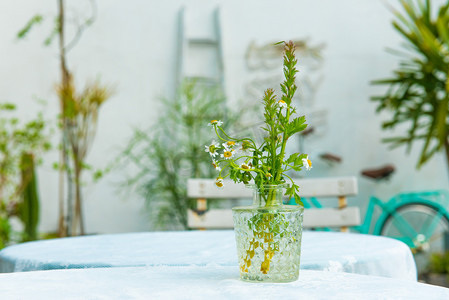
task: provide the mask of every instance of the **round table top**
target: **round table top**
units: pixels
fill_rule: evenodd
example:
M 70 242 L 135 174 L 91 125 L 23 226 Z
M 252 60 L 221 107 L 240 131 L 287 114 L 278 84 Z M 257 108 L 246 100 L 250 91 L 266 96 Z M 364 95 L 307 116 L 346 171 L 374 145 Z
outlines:
M 11 272 L 37 270 L 80 268 L 150 266 L 189 266 L 193 265 L 204 266 L 211 264 L 225 266 L 238 266 L 234 234 L 232 230 L 224 231 L 195 231 L 149 232 L 106 235 L 98 235 L 38 241 L 20 244 L 8 247 L 0 251 L 0 272 Z M 301 269 L 328 270 L 406 279 L 416 281 L 416 267 L 410 249 L 402 242 L 388 238 L 368 235 L 333 232 L 303 231 L 301 258 Z
M 405 280 L 373 276 L 336 272 L 301 270 L 299 280 L 289 283 L 250 283 L 239 280 L 238 266 L 162 266 L 118 268 L 71 269 L 0 274 L 0 299 L 118 299 L 261 299 L 342 299 L 346 300 L 355 299 L 408 299 L 449 299 L 449 289 Z

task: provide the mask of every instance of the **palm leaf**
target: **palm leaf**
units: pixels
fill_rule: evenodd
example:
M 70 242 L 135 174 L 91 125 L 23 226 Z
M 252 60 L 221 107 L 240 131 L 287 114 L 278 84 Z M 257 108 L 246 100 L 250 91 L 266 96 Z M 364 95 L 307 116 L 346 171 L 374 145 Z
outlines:
M 391 118 L 382 124 L 382 128 L 391 129 L 401 124 L 408 124 L 409 128 L 402 137 L 395 137 L 382 140 L 394 147 L 406 145 L 409 152 L 415 141 L 422 140 L 423 144 L 417 165 L 418 169 L 424 164 L 447 143 L 449 128 L 448 120 L 449 92 L 448 76 L 449 70 L 449 2 L 439 7 L 436 17 L 432 17 L 431 0 L 399 0 L 404 12 L 393 11 L 396 18 L 392 24 L 395 29 L 402 37 L 406 43 L 403 47 L 408 52 L 388 49 L 401 57 L 401 62 L 390 78 L 373 80 L 372 84 L 388 86 L 388 88 L 384 95 L 371 97 L 371 100 L 378 103 L 377 112 L 387 110 L 392 113 Z

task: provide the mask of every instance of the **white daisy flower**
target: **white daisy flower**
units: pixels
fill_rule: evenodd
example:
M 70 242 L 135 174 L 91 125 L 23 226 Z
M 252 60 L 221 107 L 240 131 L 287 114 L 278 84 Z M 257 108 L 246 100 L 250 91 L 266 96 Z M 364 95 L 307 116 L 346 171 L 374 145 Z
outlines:
M 302 159 L 303 165 L 307 170 L 310 170 L 312 168 L 312 164 L 311 160 L 308 159 L 308 155 L 307 157 Z
M 221 171 L 221 167 L 220 167 L 218 162 L 213 159 L 212 162 L 212 166 L 216 169 L 214 170 Z
M 250 168 L 251 170 L 250 166 L 245 163 L 243 163 L 238 167 L 244 170 L 241 171 L 243 172 L 241 173 L 247 172 Z
M 207 125 L 210 126 L 214 127 L 215 125 L 218 126 L 222 126 L 223 122 L 219 120 L 213 120 Z
M 233 149 L 224 149 L 224 151 L 221 155 L 222 158 L 227 159 L 231 159 L 233 156 L 235 152 Z
M 238 143 L 237 145 L 236 142 L 232 141 L 227 141 L 229 142 L 222 143 L 222 146 L 226 148 L 227 149 L 231 148 L 238 147 Z
M 283 108 L 287 108 L 287 103 L 285 101 L 281 100 L 280 101 L 279 99 L 278 104 L 281 109 Z
M 221 177 L 217 177 L 215 181 L 216 186 L 220 188 L 223 188 L 224 187 L 223 178 Z
M 205 145 L 205 152 L 207 152 L 213 157 L 214 157 L 218 154 L 217 150 L 219 146 L 219 144 L 213 140 L 211 144 L 209 145 Z

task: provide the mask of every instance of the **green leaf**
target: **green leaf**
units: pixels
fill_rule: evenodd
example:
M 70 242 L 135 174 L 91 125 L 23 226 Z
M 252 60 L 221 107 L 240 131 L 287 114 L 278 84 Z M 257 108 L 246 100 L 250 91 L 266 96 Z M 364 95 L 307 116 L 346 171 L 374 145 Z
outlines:
M 42 23 L 43 19 L 44 18 L 40 15 L 36 15 L 32 17 L 27 23 L 17 34 L 17 38 L 22 39 L 26 37 L 26 36 L 35 24 L 36 25 Z
M 11 111 L 16 109 L 16 106 L 14 104 L 10 103 L 1 103 L 0 106 L 0 110 L 2 110 Z
M 292 120 L 291 122 L 286 125 L 286 135 L 290 137 L 291 136 L 303 130 L 307 127 L 305 116 L 301 116 Z
M 295 162 L 300 155 L 300 153 L 294 153 L 293 155 L 292 153 L 286 161 L 287 164 L 291 164 Z
M 304 206 L 303 202 L 302 202 L 300 197 L 298 193 L 299 191 L 299 186 L 294 183 L 292 183 L 292 185 L 287 188 L 286 191 L 285 195 L 290 197 L 291 198 L 295 198 L 295 202 L 299 205 Z
M 402 60 L 400 64 L 394 72 L 394 76 L 383 80 L 376 80 L 371 83 L 385 85 L 389 87 L 385 95 L 372 97 L 371 100 L 378 103 L 377 112 L 388 110 L 391 114 L 391 119 L 384 121 L 382 125 L 382 129 L 393 129 L 399 126 L 407 125 L 408 129 L 403 136 L 385 139 L 382 141 L 390 143 L 393 148 L 404 144 L 409 152 L 414 141 L 423 141 L 421 152 L 418 159 L 417 168 L 419 168 L 424 164 L 437 152 L 441 150 L 448 137 L 449 119 L 448 104 L 449 94 L 448 81 L 449 59 L 449 3 L 440 5 L 437 15 L 430 13 L 437 10 L 430 8 L 430 1 L 412 1 L 400 0 L 404 13 L 395 12 L 397 20 L 392 25 L 406 41 L 405 47 L 406 53 L 400 53 Z
M 295 197 L 295 202 L 299 205 L 304 207 L 304 203 L 302 201 L 300 196 L 298 195 L 300 194 L 295 193 L 294 199 Z

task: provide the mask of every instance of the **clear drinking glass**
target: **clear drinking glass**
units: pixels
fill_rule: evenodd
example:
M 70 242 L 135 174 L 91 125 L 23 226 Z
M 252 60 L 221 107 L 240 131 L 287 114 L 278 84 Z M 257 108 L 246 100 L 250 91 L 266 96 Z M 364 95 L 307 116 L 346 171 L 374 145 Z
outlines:
M 233 207 L 234 229 L 235 233 L 240 272 L 240 278 L 245 281 L 260 282 L 289 282 L 297 280 L 299 275 L 303 215 L 304 207 L 295 205 L 283 205 L 282 199 L 286 185 L 265 185 L 259 188 L 255 185 L 246 185 L 253 190 L 253 202 L 252 206 Z

